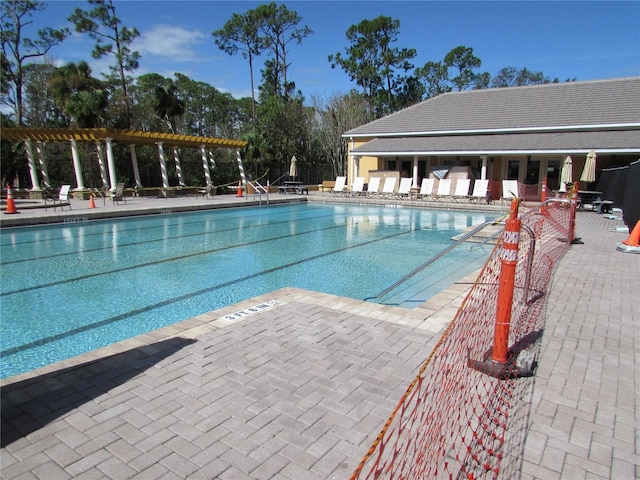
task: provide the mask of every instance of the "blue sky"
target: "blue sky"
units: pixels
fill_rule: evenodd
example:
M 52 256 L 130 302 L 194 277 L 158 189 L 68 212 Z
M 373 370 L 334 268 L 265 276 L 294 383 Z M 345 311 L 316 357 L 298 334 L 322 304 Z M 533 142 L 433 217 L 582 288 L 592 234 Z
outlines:
M 291 45 L 289 77 L 308 99 L 312 96 L 323 98 L 357 87 L 340 68 L 331 69 L 327 55 L 345 51 L 349 44 L 345 34 L 347 29 L 363 20 L 385 15 L 400 21 L 399 35 L 395 47 L 417 49 L 414 66 L 422 66 L 428 61 L 441 61 L 450 50 L 460 45 L 473 48 L 474 54 L 482 60 L 480 71 L 488 71 L 493 77 L 501 68 L 509 66 L 539 71 L 552 78 L 588 80 L 640 75 L 640 1 L 491 1 L 316 1 L 282 2 L 302 18 L 301 25 L 306 25 L 314 32 L 299 45 Z M 243 13 L 262 3 L 242 0 L 231 1 L 124 0 L 116 2 L 117 15 L 125 26 L 137 28 L 141 34 L 132 47 L 142 55 L 137 74 L 157 73 L 170 78 L 176 71 L 238 97 L 251 95 L 248 63 L 240 55 L 230 56 L 215 47 L 212 32 L 222 27 L 233 13 Z M 96 75 L 103 72 L 109 60 L 94 61 L 90 55 L 94 42 L 84 35 L 74 33 L 72 37 L 50 51 L 51 58 L 58 63 L 88 61 Z M 89 8 L 86 1 L 53 0 L 46 3 L 47 9 L 34 15 L 32 28 L 68 26 L 67 18 L 76 7 Z M 256 82 L 260 81 L 259 70 L 263 64 L 261 60 L 256 63 Z

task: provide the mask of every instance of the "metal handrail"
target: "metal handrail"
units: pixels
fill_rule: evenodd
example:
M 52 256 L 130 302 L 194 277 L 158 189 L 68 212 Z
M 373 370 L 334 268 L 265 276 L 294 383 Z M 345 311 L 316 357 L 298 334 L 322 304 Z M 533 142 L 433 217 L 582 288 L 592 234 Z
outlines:
M 404 276 L 393 284 L 374 296 L 365 298 L 364 301 L 368 300 L 377 299 L 385 295 L 415 275 L 420 272 L 458 246 L 481 230 L 490 225 L 495 225 L 502 221 L 490 220 L 477 226 L 465 234 L 453 243 L 442 250 L 433 256 L 421 265 L 409 273 Z

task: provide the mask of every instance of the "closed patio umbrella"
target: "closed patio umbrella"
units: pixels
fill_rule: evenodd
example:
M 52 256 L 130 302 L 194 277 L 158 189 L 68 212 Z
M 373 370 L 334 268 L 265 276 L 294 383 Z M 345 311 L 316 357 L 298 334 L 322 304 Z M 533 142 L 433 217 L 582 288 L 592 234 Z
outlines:
M 290 166 L 289 175 L 291 178 L 295 178 L 297 175 L 297 160 L 295 156 L 292 156 Z
M 572 173 L 572 160 L 570 156 L 567 156 L 564 161 L 561 173 L 561 177 L 560 179 L 561 183 L 560 192 L 566 192 L 566 184 L 573 182 Z
M 591 150 L 587 155 L 585 165 L 581 175 L 580 180 L 581 181 L 588 183 L 594 182 L 596 178 L 596 160 L 597 156 L 595 150 Z

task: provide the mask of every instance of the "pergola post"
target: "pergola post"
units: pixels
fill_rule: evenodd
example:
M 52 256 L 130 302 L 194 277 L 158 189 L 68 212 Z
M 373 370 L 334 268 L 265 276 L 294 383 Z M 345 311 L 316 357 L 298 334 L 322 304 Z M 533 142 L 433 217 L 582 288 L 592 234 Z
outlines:
M 82 169 L 76 139 L 71 139 L 70 141 L 71 145 L 71 149 L 73 162 L 77 185 L 77 190 L 85 190 L 85 186 L 84 186 Z
M 141 178 L 140 176 L 139 167 L 137 159 L 137 156 L 134 144 L 130 144 L 130 154 L 134 176 L 136 188 L 142 188 Z
M 208 159 L 205 145 L 201 145 L 200 148 L 202 161 L 204 172 L 205 180 L 206 184 L 210 184 L 211 182 L 211 177 L 208 163 Z
M 51 182 L 48 173 L 48 171 L 44 154 L 44 143 L 39 140 L 36 144 L 36 149 L 40 170 L 42 174 L 42 178 L 45 188 L 51 188 Z
M 169 187 L 168 175 L 167 170 L 164 151 L 163 148 L 163 142 L 157 142 L 158 148 L 160 166 L 163 186 L 164 189 L 168 189 Z
M 214 153 L 212 150 L 208 150 L 208 154 L 209 158 L 210 169 L 213 170 L 216 168 L 216 165 L 214 157 Z
M 178 181 L 179 186 L 185 186 L 185 184 L 183 178 L 180 159 L 179 154 L 179 149 L 176 145 L 173 148 L 174 159 L 176 168 L 176 173 Z
M 30 175 L 32 182 L 32 190 L 37 191 L 41 190 L 37 173 L 37 170 L 33 154 L 32 146 L 30 140 L 24 140 L 25 148 L 27 156 Z
M 107 177 L 107 171 L 104 159 L 104 155 L 101 144 L 99 142 L 95 142 L 96 150 L 98 161 L 101 179 L 102 184 L 103 188 L 108 189 L 109 185 Z
M 242 181 L 242 185 L 245 186 L 247 182 L 246 178 L 242 159 L 241 154 L 239 150 L 237 150 L 236 153 L 237 157 L 237 161 L 241 178 Z
M 112 145 L 112 138 L 106 136 L 105 140 L 107 157 L 107 163 L 109 176 L 110 188 L 110 192 L 115 192 L 117 181 L 116 171 Z

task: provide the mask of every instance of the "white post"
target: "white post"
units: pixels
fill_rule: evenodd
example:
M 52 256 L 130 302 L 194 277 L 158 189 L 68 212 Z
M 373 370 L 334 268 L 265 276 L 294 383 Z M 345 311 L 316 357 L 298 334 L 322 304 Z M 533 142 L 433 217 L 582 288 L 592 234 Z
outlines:
M 115 163 L 112 146 L 112 139 L 108 137 L 105 139 L 107 158 L 107 162 L 109 175 L 110 189 L 111 192 L 115 192 L 116 187 L 117 183 L 117 177 L 115 167 Z
M 211 182 L 210 170 L 209 169 L 207 154 L 205 145 L 201 145 L 200 149 L 201 151 L 201 157 L 204 171 L 205 179 L 206 184 L 210 184 Z
M 163 148 L 163 142 L 157 142 L 158 148 L 159 158 L 163 187 L 165 189 L 169 189 L 169 184 L 165 156 Z
M 176 145 L 173 148 L 174 159 L 176 168 L 176 173 L 178 181 L 179 186 L 185 186 L 185 184 L 183 178 L 180 159 L 179 154 L 179 149 Z
M 30 140 L 24 140 L 27 157 L 29 169 L 32 182 L 32 190 L 37 191 L 41 190 L 37 173 L 37 170 L 33 154 L 32 146 Z
M 487 178 L 487 157 L 488 156 L 484 155 L 480 157 L 482 162 L 481 167 L 481 179 L 483 180 Z
M 36 148 L 40 170 L 42 174 L 44 186 L 46 188 L 51 188 L 51 182 L 48 173 L 47 165 L 46 164 L 46 160 L 44 156 L 44 146 L 43 142 L 36 142 Z
M 355 181 L 359 174 L 359 163 L 360 157 L 358 156 L 352 156 L 352 166 L 353 164 L 352 173 L 352 178 L 348 179 L 349 185 L 352 185 Z
M 418 157 L 414 155 L 413 161 L 413 165 L 412 186 L 417 188 L 418 184 Z
M 237 161 L 241 178 L 243 187 L 244 186 L 246 186 L 246 182 L 247 183 L 243 164 L 240 152 L 238 149 L 236 152 L 237 157 Z
M 104 159 L 104 153 L 102 147 L 102 145 L 98 142 L 95 143 L 99 167 L 102 185 L 103 189 L 108 189 L 109 185 L 107 175 L 107 170 Z
M 136 152 L 134 144 L 130 144 L 130 154 L 134 176 L 135 184 L 136 188 L 142 188 L 142 186 L 139 169 Z
M 216 168 L 216 166 L 213 152 L 212 150 L 208 150 L 209 162 L 211 171 L 212 170 Z
M 85 190 L 83 179 L 82 170 L 76 140 L 72 138 L 71 142 L 71 146 L 74 169 L 76 177 L 77 187 L 78 190 Z

